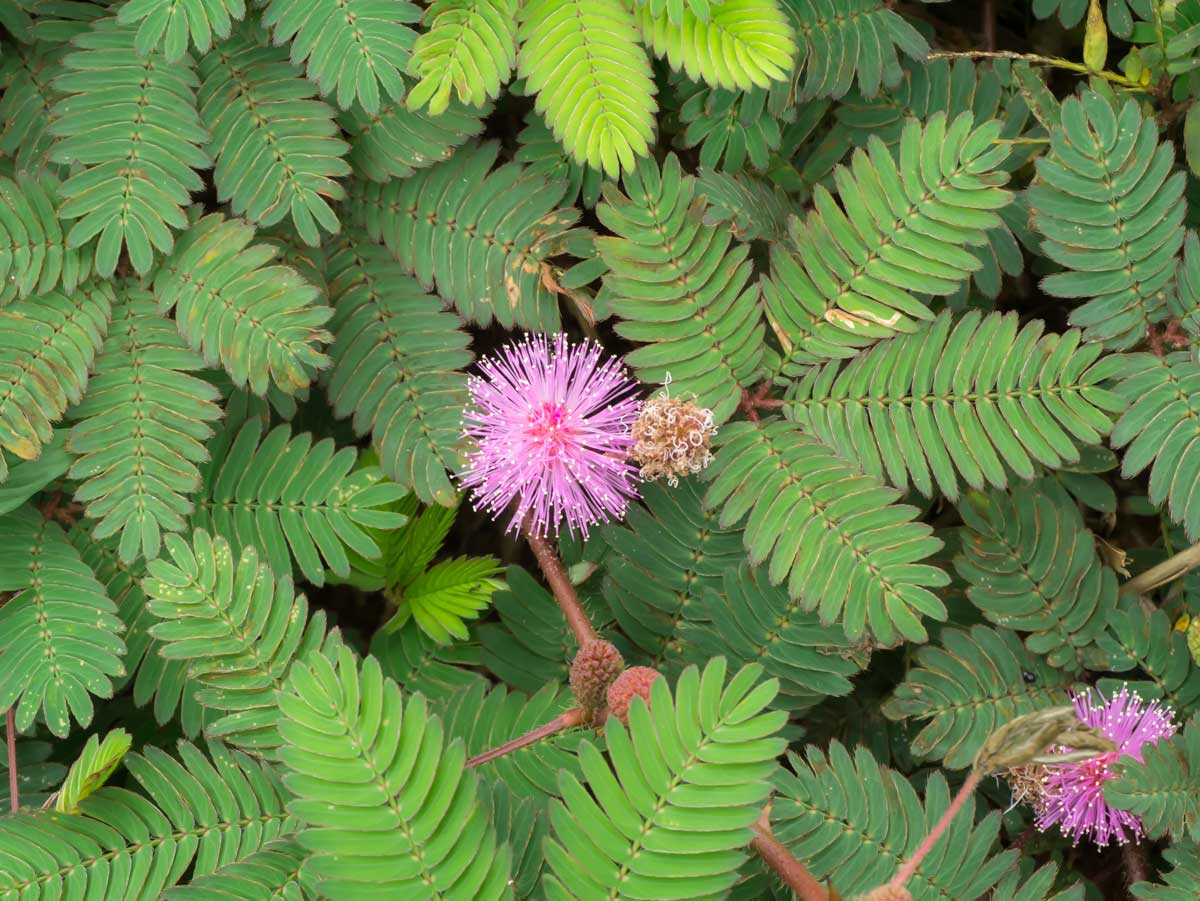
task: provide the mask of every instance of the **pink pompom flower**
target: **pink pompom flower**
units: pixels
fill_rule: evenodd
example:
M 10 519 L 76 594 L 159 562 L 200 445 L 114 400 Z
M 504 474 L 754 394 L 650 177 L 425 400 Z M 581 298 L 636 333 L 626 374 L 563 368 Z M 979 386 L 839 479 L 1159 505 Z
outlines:
M 1083 762 L 1047 766 L 1041 811 L 1036 822 L 1038 829 L 1044 831 L 1057 823 L 1063 834 L 1077 842 L 1086 836 L 1102 847 L 1114 838 L 1120 845 L 1143 834 L 1142 820 L 1135 814 L 1109 806 L 1103 795 L 1103 784 L 1114 777 L 1110 767 L 1118 758 L 1128 756 L 1142 762 L 1144 747 L 1169 737 L 1176 731 L 1171 709 L 1156 703 L 1146 705 L 1136 693 L 1132 694 L 1124 687 L 1107 700 L 1101 692 L 1090 690 L 1073 698 L 1076 714 L 1080 722 L 1094 728 L 1117 745 L 1117 751 L 1099 755 Z
M 580 531 L 586 538 L 590 526 L 622 517 L 630 500 L 636 497 L 637 468 L 629 460 L 633 423 L 640 409 L 636 383 L 616 358 L 606 356 L 599 345 L 588 341 L 573 345 L 561 334 L 548 338 L 537 334 L 512 343 L 479 364 L 481 375 L 468 380 L 470 403 L 464 413 L 464 435 L 475 444 L 460 482 L 471 491 L 474 505 L 497 516 L 516 501 L 508 529 L 515 530 L 528 520 L 530 530 L 541 538 L 558 532 L 563 521 L 570 532 Z

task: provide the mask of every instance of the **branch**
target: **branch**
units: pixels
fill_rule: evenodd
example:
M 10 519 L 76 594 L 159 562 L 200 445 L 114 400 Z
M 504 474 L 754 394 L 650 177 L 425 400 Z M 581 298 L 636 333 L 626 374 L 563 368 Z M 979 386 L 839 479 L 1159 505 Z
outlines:
M 1200 564 L 1200 542 L 1175 554 L 1169 558 L 1123 583 L 1120 589 L 1121 594 L 1144 594 L 1183 575 Z
M 535 535 L 527 524 L 523 532 L 535 556 L 560 608 L 580 647 L 597 638 L 597 634 L 586 613 L 557 553 L 547 539 Z
M 1008 59 L 1019 60 L 1066 69 L 1089 76 L 1097 76 L 1116 84 L 1126 87 L 1149 92 L 1147 88 L 1136 81 L 1120 74 L 1105 70 L 1094 73 L 1081 63 L 1077 63 L 1063 58 L 1005 51 L 971 50 L 973 51 L 941 51 L 930 53 L 928 59 L 946 58 L 993 59 Z
M 752 827 L 754 834 L 751 847 L 780 878 L 803 901 L 829 901 L 829 896 L 827 891 L 772 833 L 769 821 L 769 805 L 764 810 L 761 817 Z
M 585 720 L 584 711 L 580 708 L 574 708 L 565 712 L 549 722 L 532 730 L 517 738 L 468 760 L 465 765 L 469 768 L 481 765 L 525 747 L 559 731 L 581 725 Z

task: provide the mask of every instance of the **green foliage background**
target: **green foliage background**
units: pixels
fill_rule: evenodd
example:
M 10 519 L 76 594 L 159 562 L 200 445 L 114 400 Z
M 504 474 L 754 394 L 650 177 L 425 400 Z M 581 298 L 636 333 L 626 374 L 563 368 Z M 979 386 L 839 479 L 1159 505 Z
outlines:
M 914 899 L 1189 899 L 1200 896 L 1200 629 L 1176 630 L 1180 614 L 1200 615 L 1200 580 L 1186 571 L 1139 594 L 1127 582 L 1200 537 L 1200 0 L 1091 0 L 889 0 L 0 0 L 0 708 L 12 711 L 20 808 L 0 818 L 0 898 L 752 899 L 788 896 L 750 844 L 759 816 L 812 874 L 850 899 L 888 881 L 940 815 L 986 737 L 1016 716 L 1124 682 L 1174 708 L 1180 732 L 1138 761 L 1116 763 L 1105 797 L 1145 821 L 1131 888 L 1113 858 L 1032 828 L 1034 813 L 990 781 L 908 883 Z M 713 411 L 715 461 L 678 485 L 646 484 L 625 521 L 559 540 L 559 551 L 593 621 L 632 664 L 664 673 L 625 723 L 570 729 L 477 767 L 466 761 L 567 712 L 575 641 L 525 548 L 461 502 L 461 414 L 473 361 L 524 330 L 594 337 L 626 362 L 648 396 L 662 386 Z

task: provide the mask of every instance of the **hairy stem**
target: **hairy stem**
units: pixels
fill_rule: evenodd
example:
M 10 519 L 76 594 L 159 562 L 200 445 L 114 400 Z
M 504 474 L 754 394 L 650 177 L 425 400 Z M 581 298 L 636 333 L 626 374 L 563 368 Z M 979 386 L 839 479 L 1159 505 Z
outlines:
M 1200 564 L 1200 542 L 1175 554 L 1166 560 L 1141 573 L 1122 584 L 1120 592 L 1124 594 L 1144 594 L 1183 575 Z
M 584 711 L 580 708 L 574 708 L 561 714 L 554 719 L 517 738 L 468 760 L 465 765 L 469 768 L 481 765 L 525 747 L 559 731 L 581 725 L 585 720 Z
M 534 554 L 560 608 L 580 647 L 586 642 L 597 639 L 597 634 L 587 615 L 555 549 L 546 538 L 535 535 L 527 525 L 524 534 Z
M 953 819 L 973 793 L 981 778 L 980 771 L 973 769 L 944 813 L 927 835 L 915 853 L 905 864 L 888 885 L 897 888 L 902 888 L 934 846 L 941 835 L 949 826 Z
M 1007 51 L 971 50 L 973 51 L 941 51 L 930 53 L 928 59 L 947 58 L 996 59 L 998 58 L 1020 60 L 1066 69 L 1090 76 L 1095 75 L 1118 85 L 1141 90 L 1147 89 L 1134 80 L 1114 72 L 1108 71 L 1093 72 L 1084 65 L 1063 58 Z
M 1139 842 L 1121 844 L 1122 859 L 1125 871 L 1128 887 L 1132 888 L 1134 884 L 1148 881 L 1147 865 L 1144 846 Z
M 12 812 L 18 812 L 19 805 L 18 771 L 16 749 L 16 733 L 14 709 L 10 707 L 6 713 L 6 737 L 8 757 L 10 800 L 10 807 Z
M 760 818 L 752 827 L 754 834 L 751 846 L 763 860 L 802 901 L 828 901 L 829 895 L 825 889 L 773 834 L 769 822 L 769 805 Z

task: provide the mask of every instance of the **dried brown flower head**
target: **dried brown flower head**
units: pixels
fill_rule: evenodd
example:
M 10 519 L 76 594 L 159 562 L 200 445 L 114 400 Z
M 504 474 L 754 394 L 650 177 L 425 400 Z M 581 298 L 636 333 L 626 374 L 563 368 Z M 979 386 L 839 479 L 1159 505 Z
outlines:
M 1022 804 L 1030 806 L 1036 814 L 1040 814 L 1044 805 L 1045 783 L 1047 772 L 1046 766 L 1041 764 L 1031 764 L 1010 768 L 1001 775 L 1009 784 L 1011 791 L 1011 806 Z
M 647 400 L 633 426 L 632 435 L 635 442 L 631 455 L 641 466 L 641 477 L 648 482 L 665 476 L 671 486 L 677 485 L 679 477 L 699 473 L 712 461 L 710 443 L 715 431 L 712 411 L 698 407 L 694 402 L 670 397 L 665 394 Z

